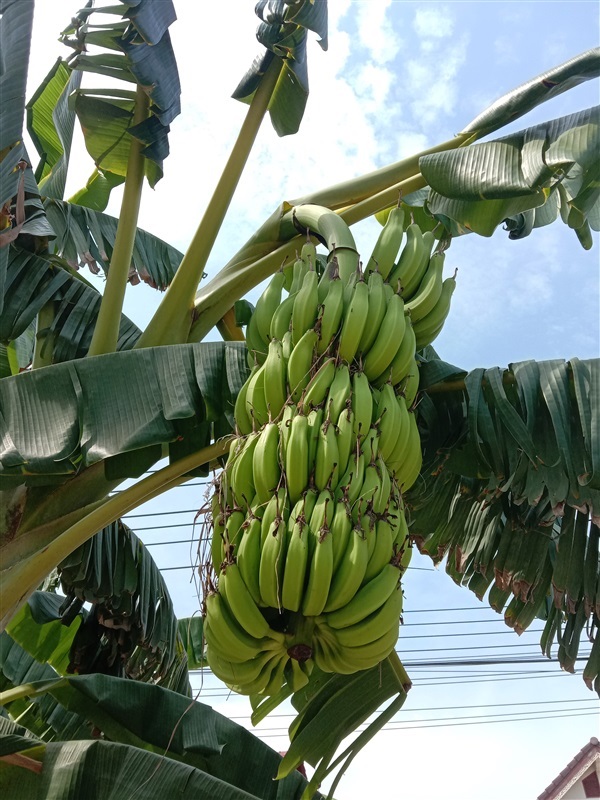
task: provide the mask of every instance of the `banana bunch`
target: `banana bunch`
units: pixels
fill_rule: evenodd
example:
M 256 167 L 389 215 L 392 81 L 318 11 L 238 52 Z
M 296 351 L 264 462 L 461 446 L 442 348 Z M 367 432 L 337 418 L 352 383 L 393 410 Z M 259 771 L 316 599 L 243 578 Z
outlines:
M 238 432 L 225 466 L 216 481 L 212 502 L 212 538 L 204 605 L 207 660 L 215 674 L 234 690 L 243 694 L 272 695 L 287 687 L 292 693 L 307 684 L 314 663 L 323 671 L 348 674 L 375 666 L 391 652 L 397 642 L 402 605 L 401 579 L 412 554 L 402 495 L 417 480 L 422 461 L 420 438 L 413 406 L 419 382 L 417 326 L 436 335 L 447 311 L 442 279 L 443 253 L 430 254 L 434 238 L 411 225 L 407 231 L 407 241 L 395 264 L 403 236 L 403 211 L 394 208 L 363 273 L 360 266 L 346 284 L 340 277 L 335 257 L 321 270 L 314 245 L 307 240 L 294 264 L 276 274 L 262 294 L 246 331 L 251 374 L 237 397 L 234 412 Z

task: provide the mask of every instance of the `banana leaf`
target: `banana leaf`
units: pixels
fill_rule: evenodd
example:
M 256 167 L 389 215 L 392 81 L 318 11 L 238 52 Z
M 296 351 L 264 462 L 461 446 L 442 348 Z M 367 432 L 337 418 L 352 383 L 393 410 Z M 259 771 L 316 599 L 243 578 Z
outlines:
M 421 402 L 418 407 L 424 454 L 422 475 L 406 498 L 411 517 L 411 537 L 436 564 L 446 559 L 446 570 L 458 584 L 467 586 L 482 600 L 487 593 L 491 607 L 505 614 L 505 622 L 520 634 L 538 617 L 549 621 L 543 640 L 543 652 L 549 651 L 555 636 L 560 638 L 563 625 L 569 643 L 559 647 L 558 658 L 563 668 L 573 671 L 583 625 L 588 620 L 590 638 L 598 621 L 596 589 L 600 576 L 596 527 L 600 513 L 597 430 L 590 425 L 597 409 L 600 360 L 513 363 L 508 370 L 478 369 L 457 380 L 454 372 L 433 360 L 424 365 Z M 586 669 L 590 688 L 595 678 L 591 658 Z M 449 380 L 438 381 L 446 370 Z M 575 540 L 568 532 L 577 530 Z
M 65 707 L 85 717 L 111 741 L 101 739 L 71 744 L 74 754 L 80 745 L 85 749 L 95 744 L 109 744 L 125 750 L 133 760 L 138 789 L 146 773 L 141 776 L 139 770 L 145 756 L 160 758 L 160 769 L 152 778 L 152 797 L 156 796 L 158 774 L 169 775 L 186 765 L 185 777 L 197 793 L 190 797 L 257 798 L 264 800 L 282 798 L 299 799 L 306 786 L 306 780 L 296 771 L 280 781 L 274 781 L 281 759 L 279 755 L 249 732 L 204 705 L 157 686 L 101 675 L 62 678 L 6 692 L 0 698 L 9 712 L 20 694 L 31 695 L 49 693 Z M 183 790 L 185 781 L 181 785 L 165 784 L 163 790 L 167 796 Z M 49 743 L 45 748 L 44 754 L 51 753 L 65 745 Z M 94 774 L 94 762 L 86 762 L 85 776 Z M 14 752 L 30 743 L 17 742 Z M 114 782 L 116 776 L 106 784 L 102 784 L 105 798 L 106 786 Z M 118 787 L 123 791 L 129 784 L 121 783 Z M 198 783 L 191 780 L 198 772 Z M 151 764 L 154 770 L 157 762 L 152 759 Z M 60 797 L 76 797 L 69 793 Z M 97 796 L 86 792 L 85 797 Z M 46 769 L 45 755 L 43 776 Z
M 315 3 L 310 0 L 301 0 L 297 3 L 289 4 L 261 0 L 256 6 L 256 12 L 261 22 L 257 31 L 257 39 L 267 50 L 257 57 L 236 88 L 233 94 L 234 99 L 249 103 L 261 82 L 263 76 L 275 58 L 282 59 L 281 71 L 269 104 L 269 111 L 273 127 L 279 136 L 294 134 L 298 131 L 305 109 L 309 93 L 307 61 L 307 31 L 314 31 L 319 37 L 319 45 L 327 50 L 327 0 Z
M 560 207 L 554 190 L 562 182 L 564 211 L 572 228 L 580 228 L 586 220 L 586 215 L 599 200 L 598 177 L 600 173 L 600 107 L 594 107 L 568 116 L 540 124 L 503 138 L 452 151 L 425 156 L 419 160 L 420 170 L 431 188 L 425 205 L 428 212 L 443 221 L 449 220 L 483 236 L 491 236 L 499 224 L 510 219 L 510 238 L 520 238 L 529 233 L 532 227 L 546 224 L 558 215 Z M 541 209 L 552 196 L 552 205 L 542 213 Z
M 107 273 L 113 252 L 118 220 L 93 208 L 86 208 L 79 200 L 68 202 L 48 197 L 44 202 L 45 211 L 56 237 L 51 246 L 52 251 L 63 258 L 75 269 L 85 265 L 96 275 L 100 270 Z M 162 291 L 168 287 L 184 255 L 167 243 L 146 231 L 138 228 L 135 237 L 128 283 L 135 284 L 142 280 L 147 284 Z M 98 172 L 97 182 L 107 180 Z

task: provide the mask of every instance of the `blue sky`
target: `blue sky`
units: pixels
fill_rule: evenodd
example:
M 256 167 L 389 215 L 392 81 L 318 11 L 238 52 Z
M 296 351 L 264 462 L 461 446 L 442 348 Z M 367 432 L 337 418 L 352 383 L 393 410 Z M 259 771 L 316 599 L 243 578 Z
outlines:
M 330 48 L 324 54 L 313 41 L 309 51 L 311 94 L 300 134 L 280 140 L 264 125 L 208 266 L 212 276 L 282 200 L 367 172 L 453 136 L 500 94 L 598 43 L 599 15 L 597 2 L 411 2 L 380 0 L 330 2 Z M 442 358 L 464 367 L 506 365 L 517 360 L 598 356 L 600 307 L 598 236 L 592 251 L 584 252 L 573 233 L 559 221 L 521 241 L 510 241 L 501 229 L 488 239 L 469 235 L 454 241 L 446 259 L 448 273 L 459 268 L 452 312 L 436 346 Z M 508 796 L 521 800 L 537 796 L 598 729 L 596 717 L 576 713 L 560 718 L 401 730 L 397 726 L 381 734 L 352 765 L 336 796 L 340 800 L 356 800 L 365 796 L 458 800 L 499 800 Z M 180 19 L 171 29 L 181 74 L 183 114 L 173 123 L 164 180 L 142 198 L 141 225 L 182 249 L 187 245 L 219 175 L 244 114 L 244 107 L 229 97 L 257 51 L 252 2 L 228 2 L 225 23 L 222 5 L 174 2 Z M 545 667 L 525 665 L 522 680 L 513 680 L 508 667 L 414 668 L 415 687 L 399 720 L 422 720 L 539 709 L 542 717 L 551 709 L 597 708 L 579 675 L 562 674 L 555 662 Z M 417 556 L 406 580 L 405 626 L 398 647 L 408 660 L 423 660 L 427 653 L 407 654 L 412 648 L 440 649 L 443 657 L 538 654 L 537 637 L 526 633 L 519 640 L 492 611 Z M 191 539 L 194 510 L 203 504 L 201 486 L 180 487 L 137 513 L 188 511 L 169 517 L 131 518 L 130 524 L 147 543 Z M 66 52 L 54 39 L 78 5 L 70 0 L 38 1 L 31 92 L 57 56 Z M 496 136 L 598 103 L 598 81 L 585 84 L 535 110 Z M 210 676 L 195 681 L 202 700 L 247 724 L 248 702 L 228 696 Z M 164 572 L 180 616 L 191 615 L 198 607 L 189 569 Z M 143 327 L 161 296 L 143 285 L 128 291 L 127 314 Z M 152 552 L 161 567 L 186 566 L 193 561 L 193 545 L 154 546 Z M 377 223 L 368 220 L 353 229 L 359 250 L 368 257 L 378 231 Z M 273 718 L 260 728 L 271 745 L 284 750 L 286 717 Z M 83 152 L 75 158 L 69 191 L 79 189 L 93 169 Z M 171 521 L 184 527 L 150 531 L 138 529 Z M 118 213 L 117 194 L 111 212 Z M 483 648 L 452 651 L 450 647 Z

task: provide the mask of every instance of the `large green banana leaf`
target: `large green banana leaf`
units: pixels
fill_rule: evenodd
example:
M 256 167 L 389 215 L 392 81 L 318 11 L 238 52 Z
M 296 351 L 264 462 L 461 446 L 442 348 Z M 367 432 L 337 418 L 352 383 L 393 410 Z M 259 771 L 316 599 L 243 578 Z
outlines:
M 424 465 L 419 481 L 406 497 L 412 518 L 411 535 L 421 549 L 437 563 L 447 556 L 446 570 L 457 583 L 468 586 L 481 600 L 489 590 L 488 601 L 499 613 L 505 609 L 505 621 L 520 634 L 538 616 L 548 622 L 541 641 L 543 651 L 549 654 L 555 635 L 559 638 L 558 660 L 565 669 L 573 670 L 582 631 L 587 621 L 590 638 L 600 620 L 598 543 L 600 439 L 597 424 L 600 360 L 579 361 L 524 362 L 511 365 L 508 370 L 479 369 L 467 374 L 434 358 L 422 366 L 424 394 L 418 407 L 424 445 Z M 599 690 L 597 654 L 593 653 L 583 674 L 588 685 Z
M 132 760 L 138 788 L 147 772 L 138 773 L 146 756 L 161 758 L 161 767 L 152 779 L 153 791 L 149 797 L 156 797 L 158 773 L 176 774 L 178 767 L 186 765 L 185 775 L 196 792 L 192 797 L 255 798 L 262 800 L 299 800 L 307 782 L 296 770 L 280 781 L 274 781 L 282 758 L 252 734 L 206 706 L 158 686 L 101 675 L 75 677 L 71 676 L 9 690 L 0 696 L 0 700 L 11 714 L 11 705 L 22 696 L 50 693 L 62 706 L 84 717 L 102 734 L 112 741 L 96 739 L 97 744 L 125 748 Z M 81 780 L 94 780 L 94 760 L 86 760 L 85 767 L 74 759 L 74 770 Z M 48 766 L 48 779 L 52 776 L 53 760 L 46 761 L 47 756 L 65 745 L 50 743 L 44 746 L 44 769 L 41 774 L 42 780 Z M 0 741 L 4 747 L 3 753 L 18 752 L 29 744 L 29 740 L 17 743 L 12 751 L 4 736 Z M 172 796 L 183 787 L 166 783 L 162 791 L 166 796 Z M 91 741 L 71 744 L 74 755 L 80 746 L 85 750 L 91 747 Z M 62 797 L 95 797 L 90 793 L 56 795 Z M 131 787 L 123 781 L 117 785 L 123 793 Z M 123 775 L 115 775 L 103 787 L 111 785 Z M 193 783 L 192 778 L 197 773 L 199 783 Z M 156 760 L 151 760 L 152 769 L 156 766 Z
M 44 200 L 44 210 L 56 236 L 51 245 L 52 251 L 66 260 L 74 267 L 87 266 L 92 272 L 107 271 L 112 257 L 118 222 L 117 218 L 79 204 L 49 197 Z M 145 230 L 138 228 L 135 237 L 129 279 L 130 284 L 139 283 L 140 279 L 149 285 L 160 290 L 166 289 L 171 282 L 183 256 L 180 251 Z
M 447 152 L 425 156 L 419 160 L 420 169 L 431 188 L 426 204 L 427 211 L 443 221 L 449 219 L 470 231 L 490 237 L 498 225 L 508 218 L 513 219 L 511 238 L 519 238 L 532 230 L 525 221 L 519 227 L 517 215 L 525 215 L 544 206 L 560 182 L 564 191 L 564 212 L 571 227 L 578 229 L 584 225 L 587 213 L 595 206 L 600 197 L 598 182 L 600 174 L 600 107 L 595 107 L 518 132 L 494 141 L 486 142 Z M 543 219 L 542 225 L 558 216 L 558 204 L 553 196 L 552 212 Z
M 303 0 L 293 3 L 272 2 L 272 0 L 260 0 L 256 6 L 256 12 L 261 21 L 257 31 L 257 39 L 266 49 L 265 53 L 257 57 L 233 93 L 233 98 L 249 103 L 269 66 L 278 58 L 282 61 L 280 74 L 269 103 L 269 111 L 273 127 L 279 136 L 293 134 L 298 131 L 305 109 L 309 91 L 307 61 L 307 31 L 314 31 L 319 37 L 319 43 L 323 49 L 327 49 L 327 0 Z
M 33 326 L 37 329 L 38 347 L 45 363 L 56 363 L 84 357 L 89 348 L 102 297 L 98 290 L 90 284 L 63 260 L 54 256 L 35 254 L 14 245 L 9 247 L 3 312 L 0 322 L 0 341 L 8 344 L 19 339 Z M 141 333 L 135 324 L 123 314 L 119 332 L 118 349 L 131 349 Z M 79 232 L 72 224 L 67 242 Z M 43 308 L 45 312 L 44 321 L 41 325 L 37 316 Z M 68 217 L 76 208 L 65 204 Z M 84 214 L 84 208 L 76 211 Z

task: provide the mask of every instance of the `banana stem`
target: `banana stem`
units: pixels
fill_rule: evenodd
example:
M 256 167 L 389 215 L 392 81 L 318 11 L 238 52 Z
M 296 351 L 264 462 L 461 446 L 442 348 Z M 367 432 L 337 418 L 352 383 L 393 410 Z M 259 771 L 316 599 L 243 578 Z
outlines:
M 162 469 L 115 496 L 109 498 L 100 506 L 59 535 L 42 550 L 3 572 L 3 589 L 0 599 L 0 632 L 5 627 L 27 598 L 51 571 L 74 550 L 103 528 L 146 501 L 185 481 L 187 473 L 201 465 L 212 461 L 227 452 L 232 439 L 223 439 Z
M 187 342 L 194 311 L 194 297 L 210 254 L 266 112 L 282 68 L 283 60 L 275 56 L 269 65 L 253 97 L 236 142 L 204 215 L 176 273 L 159 307 L 135 347 L 146 347 Z
M 116 351 L 122 311 L 136 233 L 145 169 L 145 158 L 142 154 L 143 144 L 132 136 L 128 160 L 127 172 L 113 253 L 108 271 L 106 284 L 88 355 L 97 355 Z M 149 97 L 139 84 L 136 91 L 135 105 L 132 125 L 138 125 L 148 117 Z
M 43 306 L 38 313 L 37 320 L 36 338 L 32 363 L 32 369 L 36 369 L 42 367 L 52 364 L 53 348 L 53 340 L 54 336 L 49 330 L 54 320 L 55 315 L 54 310 L 54 302 L 50 300 Z

